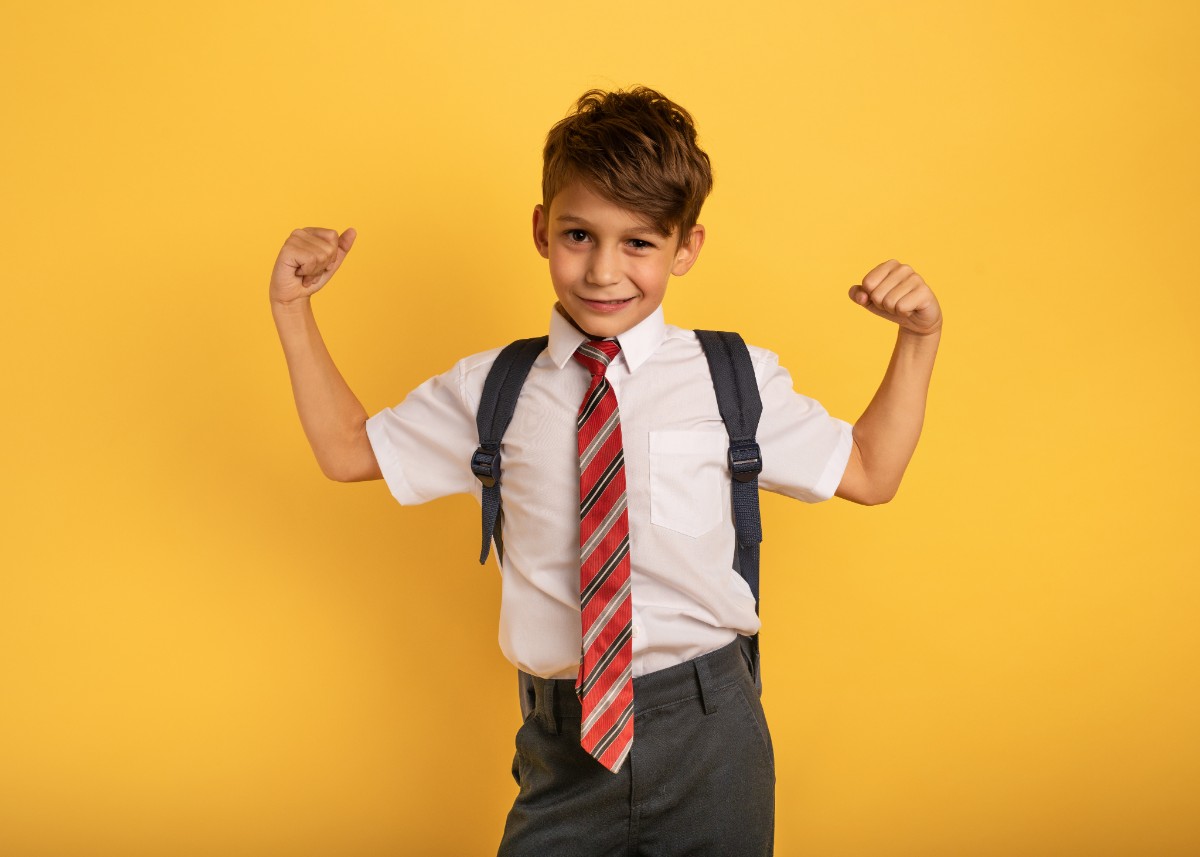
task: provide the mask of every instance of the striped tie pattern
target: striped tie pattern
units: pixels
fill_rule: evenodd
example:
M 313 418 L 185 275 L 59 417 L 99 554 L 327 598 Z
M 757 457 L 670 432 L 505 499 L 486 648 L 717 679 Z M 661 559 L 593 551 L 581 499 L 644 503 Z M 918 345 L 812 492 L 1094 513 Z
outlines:
M 582 652 L 576 690 L 582 705 L 581 745 L 613 774 L 619 771 L 630 750 L 633 738 L 632 619 L 630 592 L 629 535 L 622 437 L 615 393 L 605 377 L 606 369 L 621 347 L 615 340 L 587 341 L 573 355 L 591 373 L 591 382 L 581 405 L 577 421 L 580 468 L 580 507 Z

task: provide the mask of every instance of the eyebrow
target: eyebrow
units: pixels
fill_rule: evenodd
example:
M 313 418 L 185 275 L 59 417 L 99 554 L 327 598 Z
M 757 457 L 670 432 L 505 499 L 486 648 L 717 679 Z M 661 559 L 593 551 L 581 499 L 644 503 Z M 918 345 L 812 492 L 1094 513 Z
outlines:
M 574 223 L 586 226 L 590 226 L 590 224 L 585 218 L 570 214 L 561 214 L 556 217 L 556 221 L 567 223 Z M 659 230 L 652 226 L 647 224 L 633 227 L 625 231 L 629 233 L 656 235 L 660 235 Z

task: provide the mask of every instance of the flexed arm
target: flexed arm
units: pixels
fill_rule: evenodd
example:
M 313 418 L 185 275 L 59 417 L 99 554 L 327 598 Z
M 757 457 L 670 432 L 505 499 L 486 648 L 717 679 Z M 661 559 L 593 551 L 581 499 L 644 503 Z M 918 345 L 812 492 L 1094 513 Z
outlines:
M 346 482 L 383 478 L 364 426 L 368 415 L 337 369 L 321 337 L 310 303 L 311 296 L 327 283 L 340 266 L 355 241 L 356 231 L 351 227 L 340 235 L 333 229 L 306 227 L 292 232 L 281 249 L 273 269 L 269 289 L 272 312 L 283 348 L 301 424 L 322 472 L 331 479 Z
M 931 289 L 911 267 L 891 258 L 872 269 L 863 279 L 862 284 L 851 286 L 848 297 L 867 310 L 898 325 L 897 341 L 884 377 L 874 397 L 853 428 L 853 445 L 845 473 L 835 495 L 859 503 L 868 505 L 887 502 L 895 496 L 920 436 L 929 386 L 942 326 L 941 309 Z

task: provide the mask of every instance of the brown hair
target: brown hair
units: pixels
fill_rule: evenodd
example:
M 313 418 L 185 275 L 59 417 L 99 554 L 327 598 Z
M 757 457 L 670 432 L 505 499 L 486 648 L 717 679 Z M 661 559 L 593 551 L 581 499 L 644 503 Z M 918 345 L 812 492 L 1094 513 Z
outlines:
M 551 127 L 545 142 L 542 185 L 543 205 L 547 211 L 554 196 L 571 181 L 581 180 L 599 195 L 620 206 L 644 215 L 664 237 L 678 226 L 680 241 L 697 221 L 704 201 L 711 191 L 713 182 L 709 157 L 697 144 L 693 119 L 687 111 L 653 89 L 637 85 L 628 91 L 589 90 L 579 98 L 572 113 Z

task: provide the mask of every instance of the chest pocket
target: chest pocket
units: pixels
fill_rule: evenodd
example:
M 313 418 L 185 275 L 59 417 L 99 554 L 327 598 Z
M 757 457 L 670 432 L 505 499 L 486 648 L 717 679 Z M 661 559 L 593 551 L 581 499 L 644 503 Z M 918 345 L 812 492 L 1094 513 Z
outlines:
M 649 431 L 649 459 L 651 523 L 691 537 L 699 537 L 713 530 L 722 520 L 725 495 L 723 488 L 728 478 L 726 456 L 729 438 L 723 431 Z

